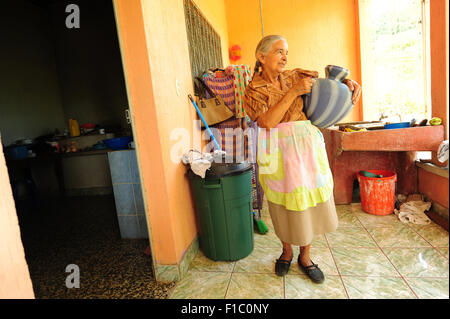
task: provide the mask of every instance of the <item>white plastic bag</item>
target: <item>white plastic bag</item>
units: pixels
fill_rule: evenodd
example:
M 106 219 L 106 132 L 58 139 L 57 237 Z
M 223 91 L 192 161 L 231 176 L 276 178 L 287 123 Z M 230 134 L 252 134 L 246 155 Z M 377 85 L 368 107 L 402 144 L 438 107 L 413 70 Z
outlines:
M 191 150 L 182 155 L 182 162 L 186 165 L 190 165 L 191 170 L 197 175 L 205 179 L 206 170 L 210 168 L 213 161 L 217 162 L 221 162 L 223 157 L 226 153 L 225 151 L 215 150 L 213 154 L 207 153 L 203 153 L 197 150 Z

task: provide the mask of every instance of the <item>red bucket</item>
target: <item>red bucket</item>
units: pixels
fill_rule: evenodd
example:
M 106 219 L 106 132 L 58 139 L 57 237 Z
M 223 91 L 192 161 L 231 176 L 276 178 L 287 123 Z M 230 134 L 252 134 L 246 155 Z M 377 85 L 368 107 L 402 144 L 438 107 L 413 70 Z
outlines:
M 384 176 L 382 177 L 366 177 L 358 172 L 357 177 L 360 187 L 361 205 L 363 210 L 368 213 L 376 215 L 387 215 L 393 213 L 395 206 L 395 192 L 397 177 L 396 172 L 381 170 L 367 170 L 367 172 Z

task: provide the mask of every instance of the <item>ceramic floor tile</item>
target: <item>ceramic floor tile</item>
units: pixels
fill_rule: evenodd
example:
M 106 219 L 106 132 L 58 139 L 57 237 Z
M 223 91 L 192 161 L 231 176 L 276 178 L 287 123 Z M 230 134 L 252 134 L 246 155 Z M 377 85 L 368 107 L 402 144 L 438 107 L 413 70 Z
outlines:
M 226 295 L 226 299 L 280 299 L 284 298 L 283 277 L 280 277 L 274 274 L 255 274 L 233 273 L 231 279 Z
M 439 226 L 422 226 L 424 227 L 420 227 L 414 228 L 419 234 L 433 246 L 436 247 L 449 247 L 449 234 L 446 230 Z
M 254 233 L 254 246 L 257 247 L 264 247 L 268 248 L 269 247 L 274 248 L 278 248 L 281 252 L 282 247 L 282 243 L 275 235 L 275 239 L 271 236 L 262 235 Z
M 337 213 L 339 214 L 344 213 L 342 214 L 347 213 L 353 213 L 353 210 L 351 205 L 335 205 Z
M 197 254 L 190 264 L 189 271 L 202 271 L 225 272 L 232 272 L 235 262 L 214 261 L 208 258 L 203 254 L 200 249 Z
M 270 214 L 268 208 L 268 204 L 267 200 L 264 200 L 263 203 L 261 210 L 261 214 L 263 218 L 269 218 L 270 220 Z
M 368 233 L 363 227 L 342 227 L 333 232 L 329 233 L 325 235 L 331 247 L 377 247 L 374 241 Z
M 326 248 L 328 248 L 328 244 L 327 241 L 325 237 L 326 236 L 322 234 L 315 237 L 311 243 L 311 247 Z
M 405 277 L 406 280 L 410 286 L 418 296 L 419 298 L 424 299 L 449 299 L 449 280 L 440 278 L 411 278 Z
M 401 247 L 405 248 L 418 247 L 430 247 L 430 244 L 426 241 L 413 230 L 410 228 L 399 225 L 392 227 L 367 227 L 367 231 L 372 235 L 377 244 L 381 247 Z
M 268 232 L 264 234 L 260 234 L 256 232 L 254 234 L 254 243 L 255 247 L 269 247 L 282 248 L 282 244 L 281 242 L 275 233 L 273 226 L 270 224 L 266 223 L 267 229 L 268 227 Z
M 326 276 L 324 282 L 320 284 L 313 283 L 307 275 L 287 275 L 285 278 L 285 291 L 286 299 L 346 299 L 348 298 L 341 280 L 339 276 Z
M 362 225 L 361 224 L 356 216 L 351 210 L 350 206 L 346 206 L 347 210 L 340 209 L 342 210 L 337 209 L 338 218 L 339 226 L 337 227 L 359 227 Z
M 447 247 L 439 247 L 437 248 L 436 248 L 440 253 L 448 259 L 449 259 L 449 248 Z
M 431 220 L 430 219 L 430 223 L 427 225 L 418 224 L 410 223 L 406 223 L 405 225 L 414 229 L 416 229 L 424 227 L 429 227 L 433 226 L 436 227 L 440 227 L 440 226 Z
M 340 248 L 331 248 L 332 253 L 337 265 L 337 267 L 341 275 L 370 276 L 390 276 L 395 277 L 400 275 L 398 273 L 383 253 L 377 248 Z
M 268 273 L 273 274 L 276 260 L 281 255 L 282 251 L 280 248 L 272 247 L 255 247 L 253 251 L 250 255 L 245 258 L 238 260 L 235 265 L 234 272 L 259 273 Z
M 406 227 L 398 218 L 395 214 L 391 214 L 383 216 L 380 216 L 367 213 L 361 210 L 354 212 L 355 215 L 362 224 L 366 227 L 391 227 L 398 226 L 402 225 Z
M 282 243 L 276 234 L 274 229 L 272 225 L 266 224 L 268 228 L 268 232 L 264 234 L 260 234 L 256 232 L 254 234 L 254 243 L 255 247 L 266 247 L 279 248 L 281 255 Z M 311 246 L 316 247 L 328 247 L 328 245 L 324 235 L 319 235 L 315 237 L 311 243 Z M 298 246 L 292 245 L 293 249 L 298 252 Z
M 415 299 L 417 298 L 401 277 L 365 277 L 341 276 L 350 299 Z
M 355 212 L 363 212 L 362 208 L 361 203 L 352 203 L 348 206 L 350 206 L 352 211 Z
M 231 277 L 231 273 L 198 272 L 189 271 L 183 279 L 177 283 L 169 299 L 223 299 Z
M 433 248 L 383 248 L 383 250 L 401 274 L 406 277 L 448 277 L 449 273 L 449 264 L 448 260 L 440 254 Z
M 188 274 L 175 287 L 170 298 L 190 298 L 194 299 L 207 298 L 255 299 L 261 298 L 314 299 L 371 299 L 448 298 L 448 258 L 449 254 L 448 233 L 433 222 L 430 226 L 402 224 L 395 215 L 379 216 L 364 213 L 359 203 L 336 206 L 340 227 L 334 232 L 317 236 L 311 244 L 311 258 L 323 270 L 326 280 L 321 284 L 314 284 L 297 266 L 298 246 L 293 246 L 294 256 L 289 273 L 283 278 L 274 274 L 275 262 L 282 252 L 282 245 L 275 233 L 268 209 L 266 199 L 261 212 L 263 220 L 269 230 L 265 235 L 254 233 L 254 250 L 249 256 L 235 262 L 217 262 L 210 260 L 200 251 L 192 262 Z M 400 275 L 406 276 L 404 280 Z

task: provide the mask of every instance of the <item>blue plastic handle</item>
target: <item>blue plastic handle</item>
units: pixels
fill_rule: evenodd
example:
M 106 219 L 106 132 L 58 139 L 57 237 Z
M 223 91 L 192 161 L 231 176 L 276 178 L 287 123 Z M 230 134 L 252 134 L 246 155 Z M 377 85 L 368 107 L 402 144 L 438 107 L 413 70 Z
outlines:
M 222 150 L 220 146 L 216 140 L 205 120 L 198 107 L 193 98 L 189 93 L 188 96 L 191 101 L 196 109 L 196 110 L 205 126 L 215 144 L 220 151 Z

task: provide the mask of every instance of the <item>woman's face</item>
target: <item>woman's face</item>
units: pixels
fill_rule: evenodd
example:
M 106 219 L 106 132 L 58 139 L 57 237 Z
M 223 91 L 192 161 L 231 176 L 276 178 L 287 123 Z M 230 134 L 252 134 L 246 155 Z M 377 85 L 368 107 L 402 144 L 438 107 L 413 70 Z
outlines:
M 287 63 L 288 47 L 287 41 L 281 40 L 278 41 L 273 43 L 271 48 L 268 53 L 264 56 L 265 55 L 260 54 L 260 61 L 263 65 L 263 70 L 272 73 L 282 73 Z

